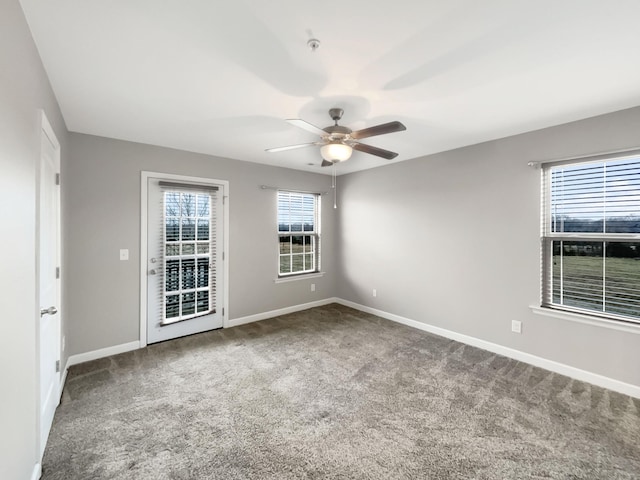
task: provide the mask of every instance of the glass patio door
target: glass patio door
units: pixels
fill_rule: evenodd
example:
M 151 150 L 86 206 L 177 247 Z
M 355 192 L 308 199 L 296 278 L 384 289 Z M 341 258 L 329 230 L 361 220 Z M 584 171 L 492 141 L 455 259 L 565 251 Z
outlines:
M 147 310 L 148 314 L 147 343 L 153 343 L 222 327 L 223 321 L 218 295 L 221 285 L 221 253 L 220 242 L 221 236 L 222 196 L 215 185 L 193 185 L 168 182 L 151 178 L 148 187 L 148 213 Z

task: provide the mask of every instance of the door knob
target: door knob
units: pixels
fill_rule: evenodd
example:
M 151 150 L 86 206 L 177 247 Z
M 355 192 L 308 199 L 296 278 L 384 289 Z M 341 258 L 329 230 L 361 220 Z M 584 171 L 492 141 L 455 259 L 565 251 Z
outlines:
M 154 269 L 150 269 L 152 270 L 149 270 L 149 274 L 152 275 L 156 275 L 157 273 L 158 272 Z
M 150 261 L 152 263 L 156 263 L 157 261 L 157 259 L 155 258 L 151 258 Z
M 41 309 L 40 314 L 41 317 L 48 314 L 49 315 L 54 315 L 58 312 L 57 311 L 56 307 L 52 306 L 46 309 Z

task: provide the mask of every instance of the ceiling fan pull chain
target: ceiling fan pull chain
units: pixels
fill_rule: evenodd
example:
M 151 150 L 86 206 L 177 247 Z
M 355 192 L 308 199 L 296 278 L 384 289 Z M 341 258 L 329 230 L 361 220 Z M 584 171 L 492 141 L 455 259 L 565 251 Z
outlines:
M 336 176 L 335 178 L 336 169 L 335 162 L 333 162 L 332 165 L 332 183 L 331 187 L 335 189 L 336 183 Z
M 334 191 L 334 209 L 337 209 L 337 187 L 336 168 L 336 164 L 334 161 L 332 168 L 333 169 L 332 174 L 332 187 Z

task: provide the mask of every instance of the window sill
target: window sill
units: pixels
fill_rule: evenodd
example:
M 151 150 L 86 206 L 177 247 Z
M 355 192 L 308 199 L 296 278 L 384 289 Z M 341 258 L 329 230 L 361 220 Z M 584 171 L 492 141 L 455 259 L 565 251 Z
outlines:
M 600 318 L 596 318 L 586 315 L 577 313 L 569 312 L 538 306 L 534 306 L 530 306 L 531 311 L 535 314 L 562 319 L 588 325 L 631 333 L 640 334 L 640 324 L 638 325 Z
M 315 273 L 302 274 L 298 275 L 294 275 L 286 277 L 281 277 L 274 279 L 274 283 L 278 284 L 279 283 L 284 283 L 315 278 L 318 278 L 324 276 L 325 272 L 313 272 Z

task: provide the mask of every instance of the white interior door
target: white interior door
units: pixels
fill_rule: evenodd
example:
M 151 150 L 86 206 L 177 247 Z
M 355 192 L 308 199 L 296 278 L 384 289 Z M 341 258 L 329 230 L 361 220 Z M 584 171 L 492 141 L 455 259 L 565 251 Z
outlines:
M 40 456 L 42 457 L 60 395 L 60 330 L 61 326 L 59 309 L 60 305 L 59 263 L 60 257 L 60 226 L 59 165 L 59 145 L 47 123 L 44 119 L 41 140 L 41 153 L 39 179 L 39 294 L 40 315 L 38 332 L 39 347 L 39 402 Z
M 156 178 L 148 178 L 147 245 L 147 343 L 152 343 L 223 327 L 222 280 L 222 259 L 223 193 L 220 186 L 173 183 Z

